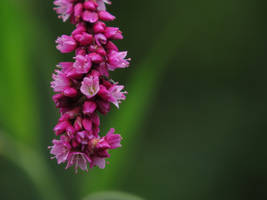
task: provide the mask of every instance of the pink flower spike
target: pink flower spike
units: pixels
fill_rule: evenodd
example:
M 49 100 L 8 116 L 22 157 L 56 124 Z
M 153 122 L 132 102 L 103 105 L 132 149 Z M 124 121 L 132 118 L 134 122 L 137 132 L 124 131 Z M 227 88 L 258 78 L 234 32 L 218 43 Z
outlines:
M 105 115 L 110 111 L 111 103 L 118 107 L 122 100 L 125 100 L 127 92 L 123 90 L 125 86 L 119 85 L 109 78 L 110 72 L 118 68 L 125 68 L 129 66 L 130 59 L 126 59 L 127 51 L 120 52 L 118 48 L 112 41 L 124 38 L 119 28 L 115 27 L 107 27 L 105 22 L 114 20 L 115 16 L 106 11 L 106 4 L 111 4 L 110 0 L 54 0 L 55 10 L 63 21 L 69 20 L 75 27 L 70 36 L 68 35 L 63 35 L 57 38 L 56 42 L 58 50 L 62 53 L 71 53 L 75 54 L 72 62 L 60 62 L 52 76 L 51 86 L 56 94 L 52 97 L 55 104 L 59 111 L 60 116 L 57 124 L 54 128 L 55 135 L 61 138 L 52 141 L 53 145 L 49 147 L 52 158 L 56 158 L 58 164 L 67 163 L 66 169 L 74 166 L 76 174 L 79 168 L 87 172 L 88 166 L 91 168 L 97 166 L 102 169 L 106 166 L 106 158 L 110 157 L 109 151 L 116 148 L 121 147 L 121 142 L 122 138 L 119 134 L 115 134 L 115 129 L 110 129 L 105 136 L 100 137 L 100 120 L 101 114 Z
M 75 51 L 76 45 L 77 45 L 75 41 L 71 36 L 63 35 L 60 38 L 59 36 L 57 40 L 56 41 L 57 45 L 57 49 L 62 53 L 69 53 L 73 51 L 74 49 Z
M 120 52 L 112 51 L 111 51 L 108 56 L 108 62 L 109 60 L 108 66 L 107 64 L 109 70 L 113 71 L 117 68 L 127 68 L 129 65 L 129 60 L 131 59 L 125 59 L 125 58 L 127 55 L 127 51 Z
M 83 20 L 87 22 L 94 23 L 98 21 L 98 16 L 96 12 L 84 11 L 83 14 Z
M 99 80 L 98 76 L 88 76 L 90 77 L 85 77 L 82 82 L 82 85 L 80 89 L 83 94 L 89 99 L 93 97 L 98 93 L 99 89 Z
M 91 161 L 91 160 L 85 153 L 77 152 L 74 152 L 70 153 L 67 159 L 68 159 L 68 162 L 66 168 L 67 169 L 72 166 L 74 165 L 75 171 L 76 174 L 78 172 L 78 168 L 79 168 L 84 171 L 88 171 L 87 167 L 87 163 L 90 163 Z

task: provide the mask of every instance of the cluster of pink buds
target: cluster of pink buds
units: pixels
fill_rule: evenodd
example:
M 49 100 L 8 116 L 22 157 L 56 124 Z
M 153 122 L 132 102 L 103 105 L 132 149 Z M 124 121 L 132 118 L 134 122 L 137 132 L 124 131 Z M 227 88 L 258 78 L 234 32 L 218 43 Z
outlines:
M 121 146 L 121 136 L 114 133 L 115 129 L 110 129 L 106 136 L 100 137 L 100 121 L 99 114 L 105 114 L 109 112 L 111 103 L 118 107 L 122 100 L 125 100 L 125 95 L 127 92 L 123 91 L 124 87 L 109 79 L 109 72 L 119 68 L 125 68 L 129 66 L 129 59 L 126 59 L 127 51 L 119 52 L 118 47 L 111 41 L 123 39 L 122 32 L 117 27 L 108 27 L 105 22 L 114 20 L 115 17 L 106 11 L 106 4 L 112 4 L 107 0 L 55 0 L 54 3 L 56 12 L 63 21 L 70 19 L 71 23 L 76 25 L 75 30 L 69 35 L 63 35 L 56 40 L 58 50 L 62 53 L 66 53 L 75 52 L 74 62 L 61 62 L 52 77 L 51 86 L 56 93 L 53 97 L 56 107 L 60 109 L 60 118 L 58 123 L 54 129 L 56 135 L 60 137 L 59 140 L 53 140 L 53 146 L 49 147 L 52 153 L 57 160 L 58 164 L 67 162 L 66 169 L 74 165 L 76 173 L 79 168 L 87 171 L 87 166 L 92 167 L 97 166 L 104 169 L 106 163 L 105 159 L 109 157 L 108 150 L 117 148 Z

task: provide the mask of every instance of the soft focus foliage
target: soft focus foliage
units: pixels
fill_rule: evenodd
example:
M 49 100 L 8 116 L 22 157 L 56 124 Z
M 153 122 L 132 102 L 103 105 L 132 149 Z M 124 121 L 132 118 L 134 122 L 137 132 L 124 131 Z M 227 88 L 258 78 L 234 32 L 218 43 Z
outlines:
M 49 86 L 55 64 L 63 60 L 70 61 L 74 55 L 62 55 L 56 50 L 54 42 L 58 35 L 72 32 L 73 26 L 65 24 L 56 17 L 51 0 L 1 0 L 0 7 L 1 26 L 0 39 L 1 44 L 0 91 L 0 199 L 22 199 L 66 200 L 81 199 L 95 192 L 107 190 L 125 191 L 147 199 L 159 200 L 166 199 L 244 200 L 267 199 L 267 180 L 266 119 L 267 103 L 266 84 L 267 68 L 266 63 L 267 41 L 266 11 L 267 1 L 234 0 L 218 1 L 207 0 L 203 1 L 169 0 L 165 1 L 139 0 L 132 1 L 114 0 L 109 10 L 119 19 L 111 25 L 119 26 L 126 38 L 118 44 L 121 49 L 127 49 L 132 59 L 132 67 L 126 70 L 122 69 L 118 72 L 112 73 L 112 77 L 124 85 L 129 93 L 125 102 L 121 105 L 119 111 L 114 108 L 111 115 L 105 117 L 103 134 L 113 125 L 124 138 L 120 151 L 113 153 L 105 170 L 95 170 L 75 175 L 70 171 L 66 171 L 49 159 L 49 152 L 47 148 L 53 136 L 53 127 L 58 117 L 51 98 L 52 92 Z
M 99 193 L 93 194 L 83 199 L 84 200 L 143 200 L 140 198 L 129 194 L 118 192 L 101 192 L 103 193 Z

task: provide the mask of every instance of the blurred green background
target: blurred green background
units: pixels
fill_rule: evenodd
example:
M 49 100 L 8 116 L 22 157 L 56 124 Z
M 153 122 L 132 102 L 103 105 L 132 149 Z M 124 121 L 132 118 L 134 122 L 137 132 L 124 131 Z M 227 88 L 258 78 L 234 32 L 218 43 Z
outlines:
M 267 2 L 259 0 L 203 0 L 168 0 L 164 1 L 140 0 L 131 1 L 113 0 L 113 5 L 107 8 L 118 18 L 111 25 L 120 27 L 126 39 L 117 43 L 121 50 L 128 50 L 132 61 L 130 69 L 114 71 L 112 78 L 125 85 L 129 93 L 127 101 L 123 102 L 120 110 L 114 109 L 106 116 L 102 118 L 102 129 L 105 133 L 112 126 L 123 136 L 123 147 L 112 152 L 110 163 L 105 170 L 96 169 L 75 175 L 73 170 L 64 171 L 64 166 L 58 166 L 55 160 L 50 161 L 47 147 L 54 137 L 52 130 L 59 115 L 51 99 L 53 93 L 50 87 L 51 75 L 57 63 L 61 61 L 69 61 L 73 55 L 62 55 L 56 50 L 54 41 L 58 35 L 71 33 L 73 26 L 58 19 L 53 9 L 52 0 L 1 0 L 0 5 L 0 45 L 1 64 L 0 71 L 0 200 L 24 200 L 78 200 L 92 193 L 109 190 L 121 191 L 135 194 L 148 200 L 178 199 L 195 200 L 240 200 L 267 199 L 267 136 L 266 131 L 267 95 L 266 91 L 267 79 L 267 24 Z

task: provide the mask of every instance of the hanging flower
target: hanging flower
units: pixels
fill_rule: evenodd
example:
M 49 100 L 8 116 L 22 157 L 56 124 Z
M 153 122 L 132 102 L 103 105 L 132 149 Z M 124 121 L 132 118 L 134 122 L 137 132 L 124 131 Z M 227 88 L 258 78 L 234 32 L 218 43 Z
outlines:
M 114 20 L 115 16 L 106 11 L 106 4 L 111 4 L 110 0 L 54 0 L 55 10 L 64 21 L 68 20 L 76 26 L 71 35 L 63 35 L 56 40 L 57 48 L 61 53 L 68 53 L 75 52 L 74 62 L 63 62 L 59 63 L 58 68 L 52 76 L 53 80 L 50 85 L 56 93 L 53 97 L 56 106 L 60 111 L 60 117 L 57 124 L 54 128 L 55 135 L 61 138 L 58 140 L 53 140 L 53 145 L 49 148 L 53 158 L 57 159 L 58 164 L 67 163 L 66 170 L 74 165 L 75 173 L 79 169 L 86 171 L 90 168 L 96 166 L 103 169 L 106 165 L 106 159 L 110 157 L 109 151 L 121 147 L 121 136 L 115 133 L 113 128 L 104 136 L 100 137 L 100 114 L 107 114 L 110 110 L 111 103 L 118 108 L 120 103 L 126 99 L 127 92 L 123 91 L 124 86 L 114 82 L 109 77 L 109 72 L 119 68 L 125 68 L 129 66 L 130 59 L 126 59 L 127 51 L 119 52 L 118 47 L 111 41 L 123 39 L 122 32 L 116 27 L 108 27 L 105 22 Z

